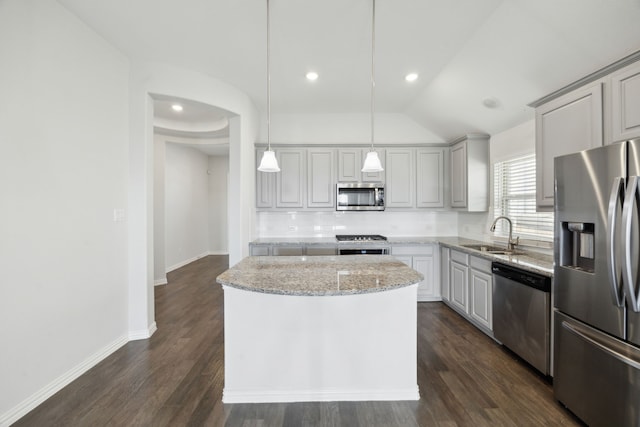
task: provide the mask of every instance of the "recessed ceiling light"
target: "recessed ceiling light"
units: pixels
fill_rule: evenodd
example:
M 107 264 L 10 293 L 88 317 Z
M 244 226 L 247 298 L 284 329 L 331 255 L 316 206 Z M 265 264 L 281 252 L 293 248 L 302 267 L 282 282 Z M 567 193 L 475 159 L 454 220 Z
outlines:
M 311 71 L 306 74 L 306 78 L 311 81 L 313 81 L 317 80 L 319 76 L 318 73 Z
M 418 74 L 416 73 L 410 73 L 405 76 L 405 80 L 408 82 L 412 82 L 417 80 L 418 76 Z
M 183 106 L 179 104 L 171 104 L 173 105 L 171 107 L 174 111 L 179 112 L 183 111 Z

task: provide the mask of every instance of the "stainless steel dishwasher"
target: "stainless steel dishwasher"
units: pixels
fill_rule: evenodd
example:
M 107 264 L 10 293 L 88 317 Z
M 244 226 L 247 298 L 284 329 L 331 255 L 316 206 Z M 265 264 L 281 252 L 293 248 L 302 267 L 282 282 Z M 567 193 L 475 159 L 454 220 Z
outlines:
M 551 278 L 546 276 L 527 271 L 508 265 L 497 262 L 492 262 L 492 269 L 494 280 L 492 305 L 493 311 L 493 327 L 494 337 L 504 345 L 545 375 L 550 375 L 550 296 Z

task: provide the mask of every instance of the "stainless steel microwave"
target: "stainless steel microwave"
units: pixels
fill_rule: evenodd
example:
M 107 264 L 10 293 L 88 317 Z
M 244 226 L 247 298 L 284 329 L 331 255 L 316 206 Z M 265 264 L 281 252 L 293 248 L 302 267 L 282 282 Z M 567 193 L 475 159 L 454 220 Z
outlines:
M 363 183 L 337 183 L 336 198 L 336 211 L 343 211 L 353 210 L 357 211 L 382 211 L 385 209 L 384 184 L 379 182 L 373 183 Z

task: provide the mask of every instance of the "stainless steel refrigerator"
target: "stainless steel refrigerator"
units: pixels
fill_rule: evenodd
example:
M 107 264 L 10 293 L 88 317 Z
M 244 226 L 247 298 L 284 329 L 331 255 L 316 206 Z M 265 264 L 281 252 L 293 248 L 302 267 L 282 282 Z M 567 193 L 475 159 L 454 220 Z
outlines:
M 640 232 L 638 213 L 640 208 L 638 183 L 640 172 L 640 139 L 613 144 L 561 157 L 555 158 L 555 210 L 554 325 L 554 392 L 557 399 L 590 426 L 640 426 L 640 307 L 639 282 Z

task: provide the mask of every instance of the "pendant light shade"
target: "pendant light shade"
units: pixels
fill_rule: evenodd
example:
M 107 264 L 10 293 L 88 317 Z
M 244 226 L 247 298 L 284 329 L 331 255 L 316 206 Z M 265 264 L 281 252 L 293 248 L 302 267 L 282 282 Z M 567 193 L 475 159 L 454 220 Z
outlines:
M 384 171 L 380 160 L 376 151 L 369 151 L 365 159 L 363 167 L 361 172 L 380 172 Z
M 373 4 L 372 11 L 372 35 L 371 39 L 372 43 L 371 80 L 371 145 L 370 150 L 367 154 L 361 172 L 381 172 L 384 170 L 378 155 L 373 146 L 374 142 L 374 123 L 375 101 L 375 25 L 375 0 L 372 0 Z
M 278 165 L 277 160 L 275 156 L 275 152 L 271 150 L 266 150 L 263 154 L 258 170 L 262 172 L 280 172 L 280 169 Z
M 266 0 L 267 10 L 267 136 L 268 148 L 264 153 L 257 171 L 266 172 L 280 172 L 276 157 L 275 152 L 271 150 L 270 143 L 270 15 L 269 0 Z

